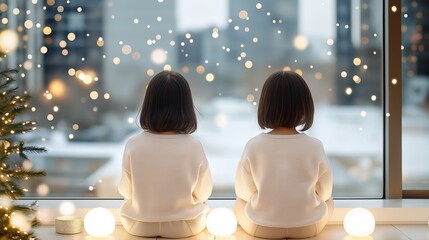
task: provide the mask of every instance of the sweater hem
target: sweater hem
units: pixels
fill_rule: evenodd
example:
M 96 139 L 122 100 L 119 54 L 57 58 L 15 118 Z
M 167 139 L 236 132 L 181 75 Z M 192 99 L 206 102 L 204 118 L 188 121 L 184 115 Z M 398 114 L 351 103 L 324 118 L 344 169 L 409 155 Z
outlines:
M 204 209 L 204 210 L 200 212 L 195 215 L 188 216 L 184 217 L 180 217 L 162 218 L 148 218 L 150 219 L 140 218 L 134 217 L 122 212 L 120 214 L 121 217 L 125 217 L 135 221 L 152 223 L 163 222 L 181 221 L 184 220 L 189 221 L 187 220 L 192 220 L 196 219 L 202 215 L 208 213 L 209 209 L 207 208 Z
M 292 228 L 303 227 L 315 224 L 316 223 L 322 219 L 327 213 L 328 215 L 328 211 L 327 211 L 319 217 L 315 217 L 307 221 L 297 222 L 295 219 L 293 224 L 280 224 L 271 222 L 263 221 L 264 220 L 260 221 L 262 219 L 259 219 L 251 214 L 247 213 L 249 212 L 245 210 L 245 213 L 248 218 L 253 222 L 258 225 L 266 227 L 279 228 Z

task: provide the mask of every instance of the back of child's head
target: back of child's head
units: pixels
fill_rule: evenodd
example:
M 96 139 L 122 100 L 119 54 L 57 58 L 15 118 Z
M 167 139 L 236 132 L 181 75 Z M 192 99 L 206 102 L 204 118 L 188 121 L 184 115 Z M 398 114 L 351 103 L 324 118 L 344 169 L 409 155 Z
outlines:
M 147 87 L 145 96 L 141 110 L 140 119 L 140 126 L 145 130 L 153 132 L 166 132 L 170 131 L 189 134 L 195 131 L 197 127 L 197 121 L 193 103 L 191 91 L 188 83 L 182 75 L 173 71 L 162 71 L 153 77 L 150 81 Z
M 295 128 L 303 124 L 301 131 L 306 131 L 313 125 L 314 105 L 311 93 L 304 79 L 297 73 L 290 71 L 280 71 L 272 74 L 266 79 L 261 92 L 258 109 L 258 124 L 263 129 L 267 128 L 272 129 L 281 127 L 290 128 Z

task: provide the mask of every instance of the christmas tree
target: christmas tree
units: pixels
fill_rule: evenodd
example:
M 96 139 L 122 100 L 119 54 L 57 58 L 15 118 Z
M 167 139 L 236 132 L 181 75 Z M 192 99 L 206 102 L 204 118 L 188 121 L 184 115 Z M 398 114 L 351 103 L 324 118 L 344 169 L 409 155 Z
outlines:
M 37 217 L 36 202 L 28 206 L 15 204 L 14 200 L 24 196 L 27 189 L 19 187 L 21 183 L 28 180 L 33 177 L 38 177 L 46 175 L 44 171 L 34 171 L 28 165 L 23 163 L 28 160 L 26 153 L 37 153 L 44 152 L 45 148 L 30 146 L 26 146 L 24 141 L 18 139 L 20 136 L 29 132 L 35 129 L 35 122 L 31 121 L 24 121 L 20 120 L 19 115 L 28 109 L 28 102 L 29 96 L 25 94 L 21 96 L 18 93 L 17 84 L 15 76 L 17 72 L 13 70 L 0 71 L 0 175 L 0 240 L 9 240 L 20 239 L 24 240 L 37 239 L 33 232 L 32 227 L 38 224 Z

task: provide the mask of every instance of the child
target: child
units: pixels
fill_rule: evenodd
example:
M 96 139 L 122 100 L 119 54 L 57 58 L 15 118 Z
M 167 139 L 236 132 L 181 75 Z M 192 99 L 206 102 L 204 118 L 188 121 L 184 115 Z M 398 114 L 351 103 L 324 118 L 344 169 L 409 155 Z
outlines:
M 333 210 L 332 193 L 332 174 L 322 143 L 317 139 L 295 130 L 298 126 L 302 126 L 301 131 L 306 131 L 312 126 L 314 110 L 313 100 L 308 87 L 303 78 L 294 72 L 279 71 L 269 76 L 264 85 L 261 94 L 258 110 L 258 123 L 262 129 L 273 129 L 269 132 L 260 134 L 249 141 L 245 148 L 237 169 L 235 189 L 237 196 L 235 208 L 239 224 L 249 235 L 265 238 L 305 238 L 315 236 L 324 228 Z
M 122 168 L 122 176 L 118 188 L 119 192 L 125 199 L 120 211 L 121 221 L 126 231 L 133 235 L 148 237 L 183 238 L 198 234 L 205 228 L 205 220 L 208 207 L 205 203 L 212 192 L 212 182 L 208 162 L 200 142 L 189 134 L 195 131 L 197 127 L 197 123 L 190 88 L 184 77 L 177 72 L 169 71 L 163 71 L 154 76 L 147 88 L 140 116 L 140 124 L 144 131 L 130 138 L 125 147 Z

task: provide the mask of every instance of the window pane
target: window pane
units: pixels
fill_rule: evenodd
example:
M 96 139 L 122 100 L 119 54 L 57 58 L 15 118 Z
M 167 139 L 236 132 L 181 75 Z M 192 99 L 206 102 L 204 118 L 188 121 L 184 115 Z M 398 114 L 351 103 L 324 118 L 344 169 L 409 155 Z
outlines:
M 188 80 L 192 89 L 199 120 L 198 130 L 194 135 L 203 142 L 214 180 L 214 197 L 234 197 L 234 184 L 235 168 L 245 144 L 250 138 L 261 132 L 256 122 L 256 113 L 261 87 L 267 76 L 277 70 L 291 70 L 303 75 L 312 91 L 316 106 L 315 122 L 308 134 L 322 139 L 334 173 L 334 197 L 381 197 L 383 192 L 383 115 L 381 106 L 382 98 L 382 1 L 358 0 L 276 0 L 264 1 L 242 0 L 205 0 L 147 1 L 135 0 L 83 1 L 49 0 L 30 5 L 33 9 L 29 16 L 19 15 L 12 18 L 25 18 L 36 14 L 43 27 L 31 29 L 35 37 L 28 40 L 28 51 L 34 51 L 34 58 L 28 59 L 25 51 L 15 53 L 24 62 L 31 62 L 33 67 L 26 69 L 25 87 L 33 96 L 33 105 L 37 108 L 32 115 L 39 122 L 39 128 L 30 142 L 47 147 L 48 154 L 33 157 L 33 166 L 47 170 L 49 176 L 33 184 L 31 194 L 35 196 L 70 197 L 117 197 L 116 185 L 120 175 L 123 146 L 128 137 L 140 131 L 136 124 L 146 85 L 153 75 L 166 68 L 181 72 Z
M 427 163 L 429 152 L 429 117 L 429 25 L 427 13 L 429 9 L 429 2 L 422 0 L 413 1 L 403 1 L 402 12 L 403 16 L 402 21 L 402 41 L 403 49 L 402 53 L 403 103 L 402 129 L 403 161 L 403 188 L 409 190 L 429 190 L 429 165 Z

